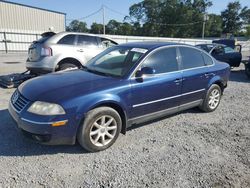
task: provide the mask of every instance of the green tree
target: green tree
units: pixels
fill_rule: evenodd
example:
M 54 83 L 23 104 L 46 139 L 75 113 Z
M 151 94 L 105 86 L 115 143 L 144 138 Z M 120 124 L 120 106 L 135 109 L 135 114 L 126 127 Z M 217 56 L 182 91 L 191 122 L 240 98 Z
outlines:
M 249 10 L 247 6 L 246 6 L 244 7 L 243 7 L 241 11 L 240 16 L 244 24 L 250 24 L 250 8 Z
M 140 24 L 143 35 L 156 36 L 181 37 L 197 37 L 201 36 L 202 27 L 203 15 L 208 7 L 212 5 L 211 1 L 207 0 L 163 0 L 145 0 L 131 6 L 129 10 L 130 19 L 133 25 L 135 22 Z
M 98 34 L 102 34 L 103 32 L 103 25 L 101 24 L 99 24 L 95 22 L 93 23 L 92 24 L 90 29 L 90 33 Z
M 115 20 L 110 20 L 106 26 L 106 32 L 109 34 L 115 35 L 119 34 L 119 29 L 122 23 L 119 22 Z
M 78 32 L 88 32 L 88 30 L 86 22 L 79 21 L 77 20 L 72 20 L 74 21 L 70 22 L 69 27 L 68 25 L 66 29 L 67 31 Z
M 250 38 L 250 26 L 247 26 L 246 29 L 245 36 L 249 38 Z
M 222 33 L 222 19 L 220 15 L 213 14 L 209 14 L 209 19 L 206 24 L 205 36 L 210 37 L 220 37 Z
M 125 22 L 121 24 L 118 30 L 118 34 L 121 35 L 132 35 L 133 28 L 132 25 L 126 22 Z
M 241 7 L 239 1 L 235 1 L 228 4 L 226 9 L 225 10 L 221 12 L 221 15 L 223 23 L 222 22 L 223 31 L 224 33 L 228 33 L 237 34 L 240 30 L 242 26 L 243 23 L 242 23 L 240 15 Z

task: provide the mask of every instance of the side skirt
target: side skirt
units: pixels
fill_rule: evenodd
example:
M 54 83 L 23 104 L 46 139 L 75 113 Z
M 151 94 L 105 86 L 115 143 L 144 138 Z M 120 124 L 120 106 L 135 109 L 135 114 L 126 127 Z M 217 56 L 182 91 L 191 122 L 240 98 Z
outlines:
M 132 126 L 133 124 L 137 124 L 145 122 L 152 120 L 169 115 L 182 111 L 192 108 L 196 107 L 202 104 L 203 100 L 204 99 L 202 99 L 188 103 L 175 107 L 170 108 L 160 111 L 152 113 L 137 117 L 128 120 L 128 127 Z

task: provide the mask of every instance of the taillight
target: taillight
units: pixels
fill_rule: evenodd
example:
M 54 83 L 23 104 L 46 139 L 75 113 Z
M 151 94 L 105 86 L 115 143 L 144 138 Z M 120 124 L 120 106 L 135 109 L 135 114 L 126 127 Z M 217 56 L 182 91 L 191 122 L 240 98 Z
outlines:
M 48 47 L 42 47 L 41 50 L 41 56 L 52 56 L 52 49 Z

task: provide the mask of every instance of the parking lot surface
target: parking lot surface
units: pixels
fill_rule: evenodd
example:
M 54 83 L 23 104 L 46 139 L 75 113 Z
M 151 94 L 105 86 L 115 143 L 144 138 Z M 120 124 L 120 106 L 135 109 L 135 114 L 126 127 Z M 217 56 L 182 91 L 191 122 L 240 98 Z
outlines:
M 0 174 L 0 187 L 186 187 L 250 187 L 250 80 L 244 75 L 244 66 L 232 70 L 230 80 L 219 107 L 214 113 L 203 113 L 197 109 L 193 109 L 141 125 L 137 125 L 128 130 L 126 135 L 121 135 L 113 146 L 107 150 L 96 153 L 87 153 L 77 144 L 73 146 L 45 146 L 37 144 L 25 139 L 16 128 L 16 124 L 12 120 L 7 110 L 9 98 L 15 89 L 0 89 Z M 0 54 L 0 75 L 16 72 L 21 72 L 25 70 L 24 62 L 27 54 L 18 54 L 6 55 Z

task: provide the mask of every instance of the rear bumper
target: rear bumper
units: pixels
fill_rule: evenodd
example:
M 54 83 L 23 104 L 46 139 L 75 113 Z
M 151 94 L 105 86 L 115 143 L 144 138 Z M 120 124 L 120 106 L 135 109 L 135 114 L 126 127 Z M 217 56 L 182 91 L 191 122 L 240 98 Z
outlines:
M 56 66 L 55 62 L 56 62 L 53 56 L 48 56 L 50 57 L 44 57 L 38 61 L 29 61 L 29 58 L 26 62 L 26 68 L 31 71 L 35 73 L 47 73 L 54 72 L 55 70 L 55 66 Z
M 8 109 L 10 114 L 17 124 L 18 129 L 28 138 L 33 140 L 34 141 L 42 144 L 51 145 L 71 145 L 75 144 L 76 137 L 76 133 L 72 132 L 72 130 L 70 131 L 69 123 L 68 121 L 66 125 L 59 127 L 55 127 L 51 126 L 52 122 L 47 121 L 39 122 L 34 120 L 26 119 L 22 117 L 19 116 L 21 115 L 17 113 L 10 102 L 9 104 L 9 108 Z

